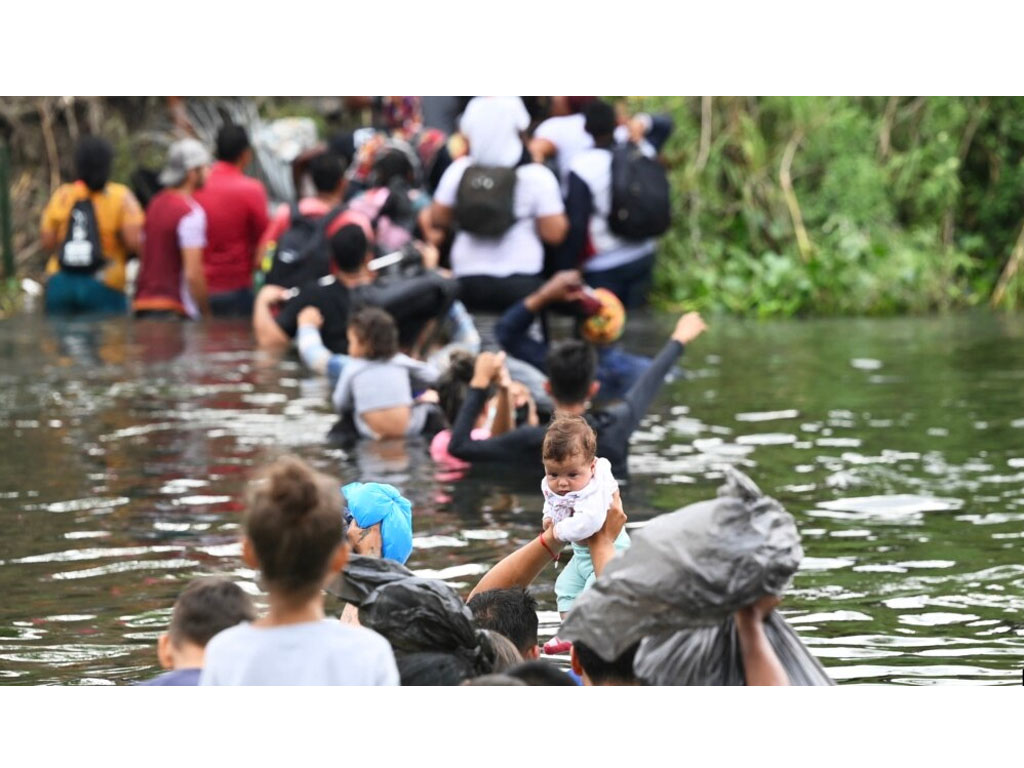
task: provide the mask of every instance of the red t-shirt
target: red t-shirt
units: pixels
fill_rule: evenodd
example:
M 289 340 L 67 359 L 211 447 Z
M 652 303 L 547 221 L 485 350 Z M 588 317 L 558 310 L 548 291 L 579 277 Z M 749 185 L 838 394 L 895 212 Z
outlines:
M 245 175 L 234 165 L 218 161 L 213 166 L 204 187 L 195 192 L 195 198 L 207 213 L 207 244 L 203 255 L 204 271 L 210 295 L 251 287 L 258 242 L 269 221 L 267 195 L 262 183 Z
M 162 191 L 152 198 L 145 212 L 144 240 L 133 308 L 137 310 L 170 310 L 185 315 L 195 315 L 195 309 L 185 284 L 182 248 L 200 248 L 204 247 L 205 217 L 203 209 L 191 198 L 172 189 Z

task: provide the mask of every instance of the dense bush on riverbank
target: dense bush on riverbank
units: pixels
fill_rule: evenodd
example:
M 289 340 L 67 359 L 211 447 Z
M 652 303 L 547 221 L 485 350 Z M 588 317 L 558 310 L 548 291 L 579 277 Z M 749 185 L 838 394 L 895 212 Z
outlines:
M 1007 265 L 1024 258 L 1024 240 L 1019 240 L 1024 212 L 1020 197 L 1024 179 L 1024 100 L 1006 98 L 800 97 L 658 98 L 633 99 L 637 106 L 673 114 L 678 126 L 666 149 L 676 197 L 677 219 L 661 247 L 657 277 L 658 293 L 664 302 L 752 315 L 841 314 L 918 312 L 986 303 L 994 297 L 1006 307 L 1024 304 L 1024 280 L 999 281 Z

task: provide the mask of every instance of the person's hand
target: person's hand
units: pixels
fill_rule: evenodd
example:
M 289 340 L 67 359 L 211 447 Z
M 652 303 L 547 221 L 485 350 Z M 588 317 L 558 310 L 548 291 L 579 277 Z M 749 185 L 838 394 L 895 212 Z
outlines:
M 436 269 L 440 261 L 440 250 L 434 245 L 429 243 L 417 242 L 416 244 L 421 256 L 424 268 L 431 270 Z
M 616 491 L 613 495 L 611 504 L 607 512 L 604 524 L 599 530 L 584 542 L 587 545 L 598 540 L 606 541 L 610 543 L 615 541 L 621 533 L 627 520 L 621 501 L 620 492 Z
M 689 312 L 680 317 L 672 334 L 671 338 L 684 345 L 689 343 L 698 337 L 705 331 L 707 327 L 698 312 Z
M 580 297 L 582 293 L 582 276 L 579 270 L 571 269 L 557 272 L 533 294 L 526 298 L 526 308 L 532 312 L 536 312 L 551 303 L 572 301 Z
M 737 611 L 735 616 L 737 627 L 741 631 L 762 623 L 767 616 L 781 603 L 781 598 L 776 595 L 769 594 L 763 596 L 756 602 Z
M 275 304 L 284 300 L 290 290 L 282 286 L 267 284 L 262 287 L 256 299 L 266 304 Z
M 545 517 L 542 522 L 542 531 L 546 531 L 553 526 L 553 522 L 552 518 Z
M 323 317 L 319 309 L 314 306 L 307 306 L 299 312 L 297 319 L 298 326 L 311 326 L 317 328 L 322 328 L 324 321 Z
M 506 353 L 481 352 L 477 357 L 474 367 L 474 374 L 469 386 L 473 388 L 485 389 L 498 379 L 505 362 Z

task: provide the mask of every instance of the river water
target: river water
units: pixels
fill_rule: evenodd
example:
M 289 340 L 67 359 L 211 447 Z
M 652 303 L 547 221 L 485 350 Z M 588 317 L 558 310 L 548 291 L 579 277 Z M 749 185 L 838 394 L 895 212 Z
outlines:
M 714 494 L 724 462 L 739 466 L 797 517 L 807 557 L 780 609 L 839 683 L 1020 684 L 1024 653 L 1024 397 L 1024 328 L 1013 318 L 979 314 L 937 318 L 830 320 L 759 323 L 719 320 L 682 358 L 687 377 L 667 384 L 634 439 L 624 501 L 631 526 Z M 439 473 L 421 445 L 364 445 L 351 455 L 326 447 L 323 437 L 333 423 L 324 382 L 306 374 L 296 359 L 278 360 L 252 350 L 247 323 L 216 322 L 205 326 L 116 320 L 56 324 L 37 316 L 23 316 L 0 322 L 0 578 L 0 682 L 11 684 L 128 684 L 158 673 L 154 647 L 178 592 L 195 574 L 226 574 L 260 597 L 254 574 L 239 559 L 240 494 L 250 470 L 286 450 L 343 480 L 391 481 L 414 501 L 415 549 L 408 565 L 419 574 L 445 579 L 465 594 L 486 569 L 539 531 L 541 468 L 477 467 L 462 479 Z M 654 353 L 672 325 L 666 317 L 632 322 L 625 341 L 632 351 Z M 556 631 L 551 569 L 534 584 L 542 609 L 542 635 Z

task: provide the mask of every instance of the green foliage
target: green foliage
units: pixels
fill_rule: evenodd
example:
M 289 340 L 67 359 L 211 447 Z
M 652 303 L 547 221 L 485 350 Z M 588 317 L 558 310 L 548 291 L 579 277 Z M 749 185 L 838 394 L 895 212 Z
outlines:
M 987 303 L 1010 254 L 1024 219 L 1020 196 L 1024 188 L 1024 100 L 1016 98 L 808 97 L 712 98 L 709 121 L 700 98 L 658 98 L 632 99 L 632 108 L 671 113 L 677 126 L 665 149 L 674 190 L 675 223 L 661 243 L 655 285 L 663 304 L 766 317 L 811 314 L 882 314 L 929 311 Z M 795 144 L 790 171 L 793 193 L 811 247 L 804 254 L 798 245 L 795 220 L 781 180 L 787 145 Z M 1023 275 L 1010 282 L 1003 304 L 1024 305 Z

